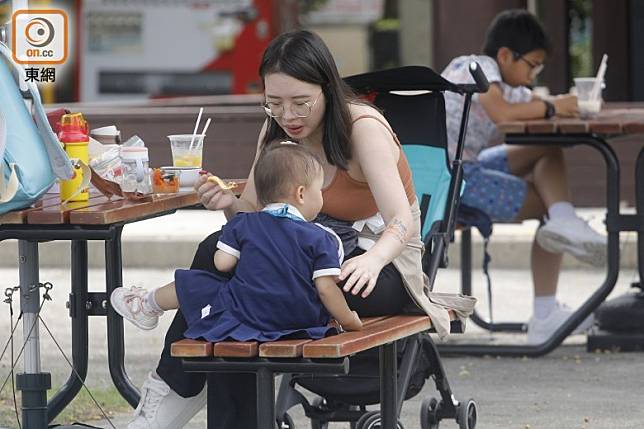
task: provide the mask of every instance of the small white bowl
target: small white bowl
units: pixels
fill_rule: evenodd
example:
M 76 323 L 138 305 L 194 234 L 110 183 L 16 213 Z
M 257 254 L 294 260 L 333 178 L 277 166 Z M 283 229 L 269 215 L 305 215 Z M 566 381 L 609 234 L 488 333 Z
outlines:
M 180 188 L 187 188 L 191 189 L 197 180 L 199 176 L 200 167 L 185 167 L 165 166 L 160 168 L 163 172 L 173 173 L 179 178 L 179 184 Z

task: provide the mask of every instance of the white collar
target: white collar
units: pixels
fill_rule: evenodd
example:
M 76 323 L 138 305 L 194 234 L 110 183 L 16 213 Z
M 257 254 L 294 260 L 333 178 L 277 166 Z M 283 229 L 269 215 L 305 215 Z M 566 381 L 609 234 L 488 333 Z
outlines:
M 299 210 L 294 206 L 290 204 L 286 203 L 272 203 L 265 206 L 262 210 L 263 211 L 271 212 L 271 214 L 277 215 L 278 212 L 283 212 L 284 215 L 288 214 L 301 220 L 306 222 L 306 220 Z

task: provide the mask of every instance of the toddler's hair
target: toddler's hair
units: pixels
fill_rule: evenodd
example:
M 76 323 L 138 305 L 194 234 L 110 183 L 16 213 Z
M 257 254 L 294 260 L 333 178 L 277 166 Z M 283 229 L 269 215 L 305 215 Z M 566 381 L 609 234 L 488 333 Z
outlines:
M 322 166 L 317 156 L 300 144 L 277 140 L 266 146 L 261 153 L 254 168 L 254 181 L 258 200 L 262 207 L 274 202 L 278 202 L 289 195 L 293 188 L 297 186 L 309 186 L 322 171 Z
M 549 40 L 542 26 L 536 17 L 528 11 L 524 9 L 510 9 L 502 12 L 498 14 L 488 28 L 485 37 L 485 41 L 483 47 L 483 53 L 488 56 L 495 58 L 500 48 L 505 47 L 510 49 L 518 55 L 524 55 L 534 50 L 541 49 L 549 53 L 551 48 Z

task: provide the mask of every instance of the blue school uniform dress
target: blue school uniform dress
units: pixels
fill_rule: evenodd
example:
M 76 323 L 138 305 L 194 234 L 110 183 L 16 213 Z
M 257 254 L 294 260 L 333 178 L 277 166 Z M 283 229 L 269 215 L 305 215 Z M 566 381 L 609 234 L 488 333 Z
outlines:
M 307 222 L 296 208 L 287 204 L 271 204 L 260 212 L 238 214 L 224 226 L 217 248 L 239 259 L 233 278 L 227 279 L 207 271 L 195 270 L 176 270 L 175 275 L 176 290 L 180 307 L 188 325 L 184 337 L 193 339 L 202 338 L 212 342 L 230 339 L 241 341 L 271 341 L 287 336 L 321 338 L 334 329 L 328 326 L 330 315 L 320 301 L 314 282 L 316 277 L 340 274 L 340 267 L 344 255 L 340 239 L 331 231 L 320 225 Z

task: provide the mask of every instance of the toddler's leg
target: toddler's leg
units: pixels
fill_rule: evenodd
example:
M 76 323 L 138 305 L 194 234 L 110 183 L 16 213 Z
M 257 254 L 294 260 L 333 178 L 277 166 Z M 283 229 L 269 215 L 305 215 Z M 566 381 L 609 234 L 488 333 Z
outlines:
M 134 287 L 129 289 L 121 287 L 113 291 L 110 298 L 110 302 L 114 310 L 125 319 L 131 322 L 141 329 L 148 330 L 154 329 L 158 324 L 158 317 L 163 314 L 163 310 L 159 305 L 154 298 L 155 291 L 150 292 L 142 288 Z M 171 285 L 167 285 L 163 288 L 170 286 Z
M 176 287 L 174 281 L 164 286 L 154 290 L 149 293 L 150 295 L 148 301 L 151 305 L 156 306 L 158 310 L 164 310 L 179 309 L 179 304 L 176 292 Z

